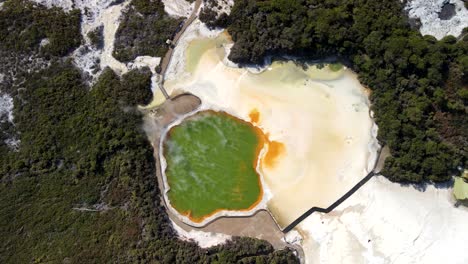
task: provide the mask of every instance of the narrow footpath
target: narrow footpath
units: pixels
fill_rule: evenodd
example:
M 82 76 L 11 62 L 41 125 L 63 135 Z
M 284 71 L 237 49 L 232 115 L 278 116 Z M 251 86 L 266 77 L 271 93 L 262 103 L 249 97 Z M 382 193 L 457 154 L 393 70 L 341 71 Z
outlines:
M 160 65 L 161 69 L 160 75 L 161 75 L 159 86 L 161 91 L 167 100 L 171 98 L 164 87 L 165 77 L 167 70 L 168 66 L 172 59 L 175 47 L 176 47 L 180 38 L 189 26 L 197 19 L 199 10 L 202 2 L 202 0 L 196 0 L 193 11 L 189 17 L 184 23 L 183 27 L 177 33 L 172 41 L 172 42 Z

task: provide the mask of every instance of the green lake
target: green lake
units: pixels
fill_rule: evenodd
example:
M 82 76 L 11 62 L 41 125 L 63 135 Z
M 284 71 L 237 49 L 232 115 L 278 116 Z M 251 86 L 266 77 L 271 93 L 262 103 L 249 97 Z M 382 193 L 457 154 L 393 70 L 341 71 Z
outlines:
M 263 194 L 259 177 L 256 168 L 258 154 L 263 145 L 263 135 L 259 129 L 246 122 L 224 113 L 219 113 L 211 111 L 204 111 L 184 120 L 181 124 L 174 127 L 168 132 L 168 136 L 164 143 L 164 155 L 167 162 L 166 175 L 169 188 L 168 197 L 172 206 L 180 213 L 187 216 L 194 222 L 201 222 L 207 217 L 221 210 L 249 210 L 260 201 Z

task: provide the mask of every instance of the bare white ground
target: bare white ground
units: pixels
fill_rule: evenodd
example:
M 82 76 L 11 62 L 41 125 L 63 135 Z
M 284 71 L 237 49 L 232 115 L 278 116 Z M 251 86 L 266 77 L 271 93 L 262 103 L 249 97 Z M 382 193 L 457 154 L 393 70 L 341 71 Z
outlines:
M 438 39 L 441 39 L 449 34 L 458 37 L 462 32 L 463 28 L 468 27 L 468 10 L 465 8 L 462 0 L 409 0 L 405 8 L 409 11 L 409 16 L 413 18 L 420 18 L 422 25 L 420 29 L 421 34 L 426 35 L 432 35 Z M 451 3 L 455 5 L 456 15 L 448 20 L 441 20 L 438 15 L 445 3 Z
M 13 109 L 14 105 L 13 102 L 13 98 L 7 94 L 0 94 L 0 120 L 3 120 L 5 116 L 6 117 L 8 122 L 13 123 Z
M 410 186 L 403 186 L 391 182 L 381 176 L 372 179 L 358 191 L 336 209 L 328 215 L 315 213 L 299 225 L 299 229 L 304 238 L 303 245 L 307 263 L 399 263 L 404 264 L 415 263 L 468 263 L 468 255 L 465 248 L 468 243 L 468 226 L 465 221 L 468 217 L 468 209 L 461 207 L 455 208 L 451 188 L 445 189 L 439 189 L 429 185 L 423 193 Z
M 175 17 L 189 17 L 192 12 L 194 7 L 194 3 L 189 3 L 188 1 L 184 0 L 162 0 L 165 6 L 165 10 L 170 16 Z
M 14 106 L 13 98 L 10 95 L 6 94 L 2 94 L 0 90 L 0 122 L 9 122 L 12 124 L 14 124 L 13 108 Z M 18 149 L 20 142 L 15 136 L 12 136 L 4 141 L 11 149 L 16 150 Z M 3 76 L 0 76 L 0 83 L 2 80 Z
M 73 52 L 72 57 L 76 66 L 89 75 L 95 81 L 105 67 L 109 67 L 119 74 L 124 74 L 131 69 L 145 67 L 149 67 L 153 73 L 153 80 L 152 89 L 154 90 L 156 86 L 156 78 L 155 67 L 160 63 L 160 58 L 156 57 L 141 56 L 135 59 L 135 61 L 125 64 L 115 59 L 112 55 L 114 48 L 115 37 L 119 26 L 122 13 L 131 1 L 126 0 L 119 4 L 114 4 L 114 0 L 42 0 L 33 0 L 48 7 L 56 6 L 61 7 L 66 11 L 73 9 L 80 9 L 82 14 L 83 20 L 81 26 L 81 32 L 86 43 Z M 104 48 L 98 49 L 92 45 L 90 40 L 87 34 L 103 25 Z
M 231 239 L 231 236 L 223 234 L 217 233 L 207 232 L 194 230 L 186 231 L 173 222 L 172 221 L 173 226 L 177 233 L 180 239 L 187 241 L 193 241 L 197 243 L 201 248 L 206 248 L 214 246 L 225 243 Z

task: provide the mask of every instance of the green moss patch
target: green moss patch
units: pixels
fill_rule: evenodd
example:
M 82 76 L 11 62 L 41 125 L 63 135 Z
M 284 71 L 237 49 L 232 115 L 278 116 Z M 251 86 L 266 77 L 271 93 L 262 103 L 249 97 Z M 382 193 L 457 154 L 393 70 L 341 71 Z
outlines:
M 334 64 L 329 64 L 329 69 L 334 72 L 337 72 L 343 69 L 343 65 L 340 63 L 332 63 Z
M 460 177 L 456 177 L 455 179 L 454 188 L 453 192 L 456 199 L 462 201 L 468 201 L 468 182 L 464 180 L 464 179 Z

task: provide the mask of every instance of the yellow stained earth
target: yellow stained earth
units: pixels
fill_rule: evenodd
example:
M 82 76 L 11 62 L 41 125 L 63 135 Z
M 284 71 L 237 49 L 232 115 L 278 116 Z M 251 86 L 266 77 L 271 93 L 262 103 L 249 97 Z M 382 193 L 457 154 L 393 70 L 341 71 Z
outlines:
M 267 206 L 280 226 L 285 227 L 313 206 L 328 207 L 364 177 L 372 167 L 375 156 L 375 137 L 371 131 L 374 124 L 369 114 L 368 92 L 362 87 L 354 73 L 345 69 L 335 72 L 326 67 L 320 69 L 313 65 L 306 67 L 290 62 L 275 62 L 263 72 L 255 73 L 243 68 L 228 66 L 225 59 L 226 49 L 231 43 L 226 34 L 221 34 L 215 39 L 204 38 L 191 41 L 184 51 L 185 65 L 183 72 L 177 72 L 166 82 L 165 86 L 169 93 L 189 92 L 201 98 L 204 107 L 224 111 L 250 122 L 259 127 L 269 138 L 257 168 L 263 177 L 265 193 L 268 198 Z M 163 100 L 161 94 L 156 94 L 156 102 Z

